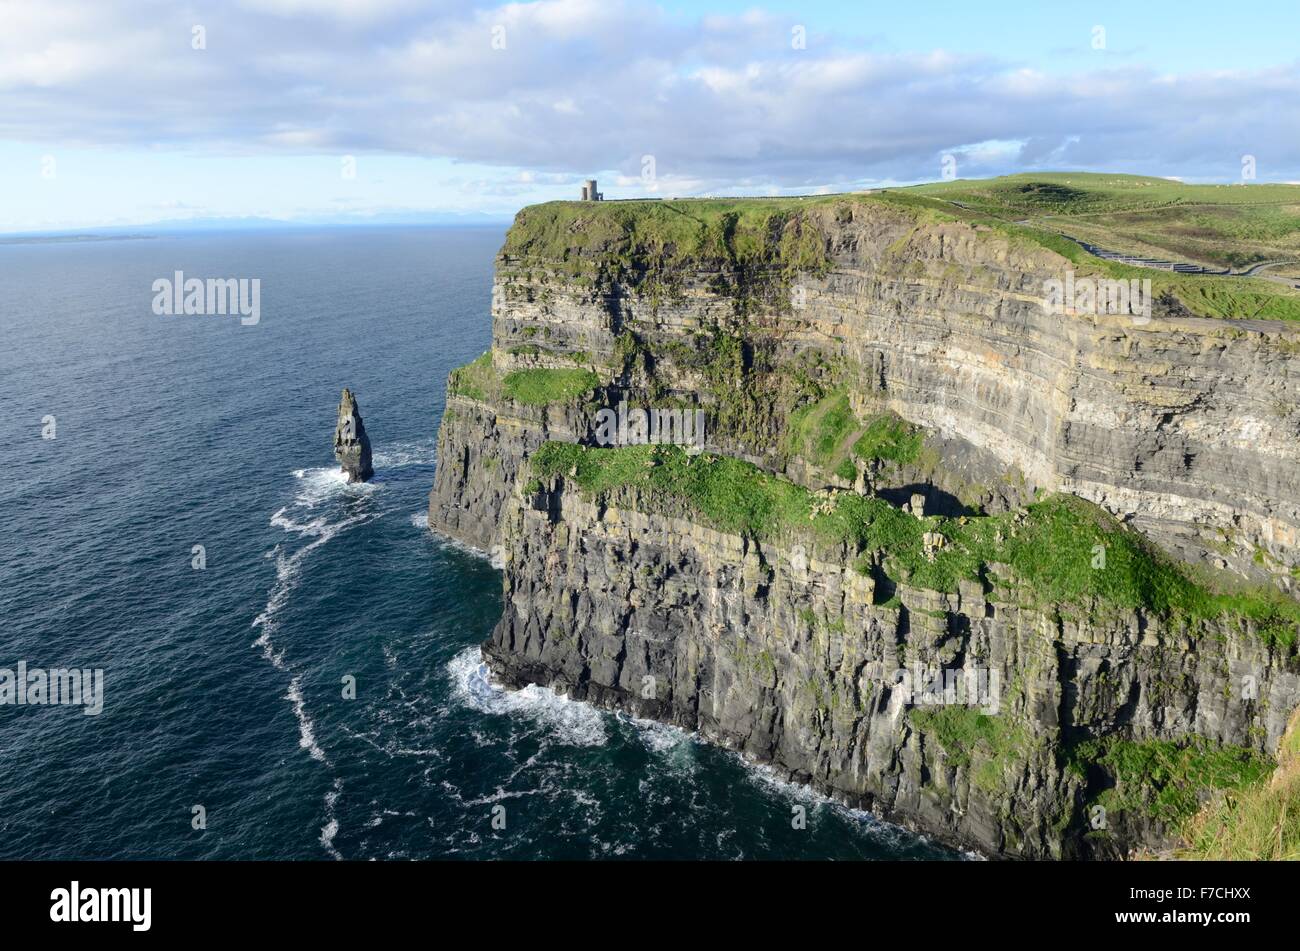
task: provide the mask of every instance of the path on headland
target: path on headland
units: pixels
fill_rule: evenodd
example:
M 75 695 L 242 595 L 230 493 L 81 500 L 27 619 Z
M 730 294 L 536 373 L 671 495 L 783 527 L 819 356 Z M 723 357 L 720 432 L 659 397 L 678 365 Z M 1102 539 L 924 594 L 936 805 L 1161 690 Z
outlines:
M 1298 260 L 1279 260 L 1259 262 L 1239 271 L 1235 271 L 1230 268 L 1216 269 L 1185 261 L 1174 261 L 1152 258 L 1103 248 L 1056 229 L 1049 229 L 1054 233 L 1078 245 L 1090 254 L 1101 259 L 1132 266 L 1166 270 L 1178 273 L 1228 277 L 1257 277 L 1283 284 L 1291 288 L 1300 289 L 1300 279 L 1260 273 L 1268 268 L 1300 264 Z M 1031 218 L 1015 220 L 1015 224 L 1027 227 L 1037 227 Z M 957 207 L 969 210 L 969 205 L 949 199 L 941 199 Z
M 1300 290 L 1300 280 L 1283 276 L 1259 273 L 1266 269 L 1279 266 L 1300 264 L 1300 261 L 1282 260 L 1259 262 L 1239 271 L 1226 268 L 1217 270 L 1188 262 L 1170 261 L 1137 256 L 1102 248 L 1058 231 L 1054 232 L 1081 246 L 1085 251 L 1099 258 L 1133 266 L 1168 270 L 1178 273 L 1228 277 L 1259 277 Z

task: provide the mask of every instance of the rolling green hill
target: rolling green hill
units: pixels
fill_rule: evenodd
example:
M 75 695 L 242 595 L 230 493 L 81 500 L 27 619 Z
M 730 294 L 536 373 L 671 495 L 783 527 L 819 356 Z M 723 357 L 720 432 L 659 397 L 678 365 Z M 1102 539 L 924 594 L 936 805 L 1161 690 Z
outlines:
M 987 180 L 942 182 L 899 191 L 935 198 L 981 214 L 1063 234 L 1115 251 L 1239 270 L 1265 262 L 1293 262 L 1290 267 L 1269 268 L 1269 273 L 1300 276 L 1300 230 L 1300 185 L 1274 184 L 1224 185 L 1191 185 L 1159 178 L 1083 173 L 1032 173 Z

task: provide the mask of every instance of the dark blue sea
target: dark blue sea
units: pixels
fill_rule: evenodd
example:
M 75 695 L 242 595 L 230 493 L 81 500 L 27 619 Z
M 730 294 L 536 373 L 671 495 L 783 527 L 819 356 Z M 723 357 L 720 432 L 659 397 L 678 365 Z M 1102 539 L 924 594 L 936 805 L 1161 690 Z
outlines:
M 0 705 L 0 859 L 934 858 L 952 855 L 915 836 L 792 787 L 680 731 L 607 714 L 535 687 L 507 694 L 487 680 L 477 649 L 499 615 L 501 578 L 489 562 L 428 532 L 425 513 L 447 373 L 489 346 L 491 271 L 503 228 L 359 228 L 0 244 L 0 385 L 6 470 L 0 485 L 0 668 L 98 668 L 104 671 L 103 712 L 40 704 Z M 179 270 L 191 277 L 261 279 L 260 322 L 244 327 L 236 316 L 156 316 L 151 285 Z M 338 475 L 330 453 L 335 411 L 342 387 L 353 388 L 374 445 L 375 482 L 350 488 Z M 807 829 L 791 828 L 795 805 L 807 809 Z

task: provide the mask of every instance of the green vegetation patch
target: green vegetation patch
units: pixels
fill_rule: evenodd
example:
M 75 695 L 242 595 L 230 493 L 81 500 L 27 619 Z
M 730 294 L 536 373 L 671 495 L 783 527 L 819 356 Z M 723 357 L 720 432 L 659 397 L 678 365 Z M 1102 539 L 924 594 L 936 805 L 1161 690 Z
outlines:
M 1258 785 L 1272 773 L 1274 764 L 1268 757 L 1245 748 L 1219 743 L 1194 735 L 1175 741 L 1135 741 L 1113 738 L 1088 741 L 1074 748 L 1070 754 L 1069 764 L 1075 772 L 1085 776 L 1089 767 L 1101 767 L 1116 783 L 1101 794 L 1095 802 L 1110 811 L 1131 811 L 1170 824 L 1179 825 L 1197 813 L 1206 790 L 1242 790 Z
M 863 428 L 852 411 L 847 393 L 837 389 L 816 402 L 800 408 L 791 414 L 788 432 L 788 451 L 847 480 L 855 479 L 859 470 L 852 457 L 869 462 L 884 461 L 910 465 L 919 461 L 924 443 L 924 431 L 891 413 L 879 414 Z
M 1189 846 L 1178 854 L 1180 858 L 1198 860 L 1300 860 L 1300 716 L 1293 716 L 1289 730 L 1282 738 L 1278 754 L 1278 765 L 1269 782 L 1229 790 L 1213 798 L 1182 830 Z
M 487 351 L 470 363 L 451 371 L 449 379 L 450 390 L 453 394 L 483 401 L 492 399 L 499 394 L 501 382 L 498 374 L 493 365 L 491 351 Z
M 1182 859 L 1212 861 L 1300 861 L 1300 774 L 1290 770 L 1273 783 L 1254 786 L 1243 790 L 1233 790 L 1216 797 L 1206 809 L 1182 828 L 1190 845 L 1177 856 Z
M 915 463 L 919 458 L 924 439 L 923 434 L 917 427 L 891 414 L 881 416 L 871 421 L 853 446 L 853 454 L 867 461 L 890 461 L 902 464 Z
M 581 280 L 627 282 L 654 302 L 676 296 L 685 270 L 715 270 L 714 292 L 733 298 L 742 313 L 759 300 L 768 305 L 789 306 L 788 284 L 798 273 L 825 274 L 831 266 L 827 238 L 818 225 L 817 208 L 846 200 L 843 195 L 800 198 L 641 200 L 597 203 L 561 201 L 530 206 L 519 213 L 506 238 L 502 253 L 525 267 L 534 262 Z
M 530 459 L 534 476 L 543 480 L 560 475 L 589 493 L 599 494 L 625 487 L 634 486 L 688 502 L 716 528 L 757 537 L 764 536 L 777 527 L 807 522 L 809 508 L 807 491 L 783 479 L 762 472 L 750 464 L 726 457 L 703 454 L 692 457 L 676 446 L 633 446 L 599 450 L 568 443 L 548 442 Z
M 1112 250 L 1145 257 L 1236 268 L 1267 262 L 1300 262 L 1300 186 L 1277 184 L 1249 185 L 1191 185 L 1157 178 L 1078 173 L 1033 173 L 986 180 L 943 182 L 885 193 L 972 224 L 990 227 L 1019 243 L 1033 243 L 1064 256 L 1083 272 L 1118 279 L 1151 279 L 1154 297 L 1172 296 L 1193 314 L 1223 319 L 1300 320 L 1300 295 L 1284 283 L 1260 278 L 1186 274 L 1125 265 L 1095 257 L 1063 234 Z
M 905 193 L 942 198 L 986 213 L 1024 218 L 1042 214 L 1073 217 L 1103 214 L 1114 215 L 1173 208 L 1198 209 L 1208 206 L 1229 206 L 1247 210 L 1259 206 L 1300 206 L 1300 186 L 1281 184 L 1235 185 L 1195 185 L 1157 177 L 1075 172 L 1032 172 L 980 180 L 958 180 L 905 188 Z
M 594 203 L 559 201 L 530 206 L 519 212 L 502 248 L 505 254 L 554 262 L 573 262 L 592 255 L 657 256 L 669 261 L 726 262 L 741 265 L 776 263 L 794 270 L 815 270 L 828 264 L 823 237 L 807 215 L 810 210 L 844 200 L 840 195 L 823 197 L 646 200 Z
M 1029 741 L 1027 732 L 1006 714 L 988 715 L 973 707 L 946 705 L 943 706 L 912 708 L 908 715 L 914 727 L 936 741 L 954 764 L 969 767 L 976 758 L 980 760 L 971 779 L 985 791 L 996 791 L 1001 782 L 1001 771 L 1004 764 L 1022 760 Z
M 594 372 L 583 369 L 557 369 L 540 368 L 511 371 L 503 379 L 503 391 L 508 398 L 529 405 L 543 405 L 570 400 L 589 392 L 599 384 L 599 379 Z
M 818 402 L 795 411 L 791 418 L 790 431 L 791 450 L 809 461 L 827 468 L 835 466 L 844 455 L 842 449 L 846 440 L 857 428 L 857 421 L 852 412 L 847 394 L 841 391 L 827 396 Z
M 1025 588 L 1021 594 L 1043 605 L 1076 603 L 1092 611 L 1144 609 L 1170 620 L 1190 623 L 1227 617 L 1240 623 L 1251 620 L 1262 639 L 1289 650 L 1294 648 L 1300 628 L 1300 605 L 1274 589 L 1263 586 L 1219 591 L 1093 504 L 1067 494 L 1049 496 L 1021 512 L 977 517 L 917 519 L 879 498 L 847 492 L 817 494 L 741 460 L 704 453 L 692 456 L 676 446 L 636 446 L 600 449 L 555 442 L 544 444 L 532 458 L 532 473 L 537 480 L 560 476 L 595 496 L 630 486 L 642 490 L 652 504 L 656 496 L 684 502 L 712 527 L 760 539 L 808 536 L 859 553 L 858 569 L 866 574 L 876 553 L 883 553 L 885 571 L 893 578 L 933 590 L 955 592 L 961 579 L 981 579 L 996 562 L 1010 565 Z

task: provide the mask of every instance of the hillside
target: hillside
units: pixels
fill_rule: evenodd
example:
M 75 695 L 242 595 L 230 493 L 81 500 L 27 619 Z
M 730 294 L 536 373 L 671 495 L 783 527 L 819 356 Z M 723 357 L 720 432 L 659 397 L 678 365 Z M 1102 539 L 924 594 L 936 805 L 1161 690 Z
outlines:
M 1082 173 L 1030 173 L 988 180 L 943 182 L 902 190 L 906 194 L 923 195 L 958 205 L 971 211 L 1052 233 L 1061 233 L 1107 249 L 1240 271 L 1271 262 L 1287 262 L 1265 272 L 1300 279 L 1300 185 L 1279 184 L 1191 185 L 1160 178 Z

